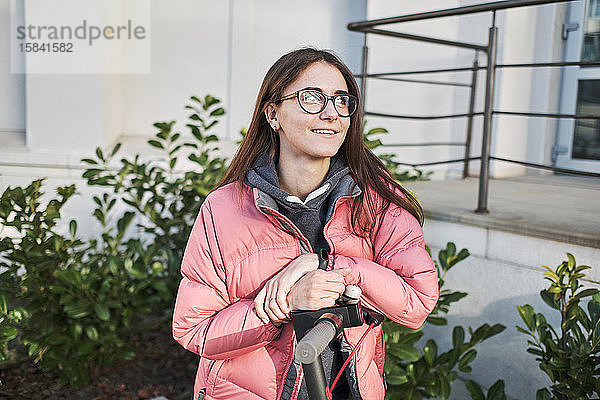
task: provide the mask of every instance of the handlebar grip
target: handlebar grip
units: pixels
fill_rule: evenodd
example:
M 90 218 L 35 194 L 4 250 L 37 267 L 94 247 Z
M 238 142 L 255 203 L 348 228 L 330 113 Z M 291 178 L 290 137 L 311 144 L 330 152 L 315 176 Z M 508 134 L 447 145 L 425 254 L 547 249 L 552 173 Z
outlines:
M 333 321 L 327 318 L 322 319 L 310 330 L 306 334 L 298 343 L 296 347 L 295 358 L 303 364 L 310 364 L 315 361 L 328 344 L 334 339 L 338 332 L 338 330 Z

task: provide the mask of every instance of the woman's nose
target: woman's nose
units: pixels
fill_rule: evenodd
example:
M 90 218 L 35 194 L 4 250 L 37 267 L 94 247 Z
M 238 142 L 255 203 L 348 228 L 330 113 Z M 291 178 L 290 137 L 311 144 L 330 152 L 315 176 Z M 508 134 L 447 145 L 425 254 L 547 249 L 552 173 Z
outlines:
M 337 111 L 334 106 L 333 99 L 327 99 L 326 102 L 325 109 L 321 112 L 320 116 L 325 119 L 336 119 L 338 115 Z

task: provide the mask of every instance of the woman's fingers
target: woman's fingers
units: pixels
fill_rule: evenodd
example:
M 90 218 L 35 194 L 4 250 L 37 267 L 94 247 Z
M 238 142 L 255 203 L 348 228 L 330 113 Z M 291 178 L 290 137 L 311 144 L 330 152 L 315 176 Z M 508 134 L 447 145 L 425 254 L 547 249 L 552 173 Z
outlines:
M 267 304 L 269 304 L 265 306 L 265 311 L 269 317 L 271 321 L 278 322 L 282 321 L 286 319 L 286 315 L 280 310 L 276 302 L 276 299 L 272 298 L 270 299 L 269 299 Z
M 289 314 L 291 310 L 287 300 L 287 296 L 292 286 L 307 272 L 316 270 L 318 265 L 318 256 L 312 253 L 302 255 L 293 260 L 283 269 L 269 280 L 265 284 L 255 298 L 255 307 L 257 315 L 263 322 L 268 323 L 269 320 L 274 321 L 285 322 L 284 320 L 289 318 Z
M 297 309 L 315 309 L 334 306 L 336 301 L 345 289 L 345 277 L 351 272 L 351 268 L 330 271 L 316 270 L 305 272 L 301 276 L 291 268 L 280 273 L 267 282 L 255 298 L 255 306 L 257 314 L 265 324 L 270 321 L 277 323 L 283 322 L 288 319 L 292 308 Z M 288 297 L 291 288 L 295 288 L 293 296 Z M 294 306 L 290 307 L 293 299 Z
M 308 273 L 293 286 L 288 298 L 293 309 L 308 309 L 312 310 L 335 305 L 335 302 L 345 290 L 344 275 L 331 271 L 323 271 L 319 270 Z
M 289 292 L 289 290 L 285 290 L 279 289 L 275 297 L 276 303 L 280 311 L 284 314 L 286 318 L 289 318 L 289 313 L 290 311 L 289 306 L 287 300 L 287 295 Z
M 266 295 L 264 301 L 264 309 L 267 314 L 272 321 L 280 321 L 286 319 L 286 314 L 283 310 L 280 304 L 281 302 L 278 297 L 278 293 L 282 291 L 276 280 L 275 281 L 271 281 L 266 284 Z M 285 297 L 283 300 L 285 301 Z
M 267 324 L 268 323 L 270 318 L 269 317 L 265 311 L 264 306 L 265 299 L 266 295 L 266 291 L 265 287 L 263 287 L 256 296 L 254 300 L 255 308 L 257 316 L 261 319 L 263 323 Z

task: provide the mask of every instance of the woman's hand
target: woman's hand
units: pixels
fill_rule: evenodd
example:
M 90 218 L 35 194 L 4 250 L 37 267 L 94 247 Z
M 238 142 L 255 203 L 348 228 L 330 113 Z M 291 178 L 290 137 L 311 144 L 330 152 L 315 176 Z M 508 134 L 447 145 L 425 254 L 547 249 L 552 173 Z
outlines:
M 340 269 L 329 271 L 320 270 L 312 271 L 304 275 L 297 283 L 292 286 L 287 298 L 289 304 L 292 310 L 316 310 L 321 308 L 334 306 L 335 302 L 344 291 L 346 286 L 345 281 L 345 277 L 351 273 L 351 269 Z
M 293 260 L 283 269 L 269 280 L 265 284 L 255 298 L 254 302 L 257 315 L 264 323 L 268 323 L 270 319 L 276 326 L 289 319 L 289 314 L 291 310 L 288 304 L 287 295 L 294 284 L 305 274 L 318 268 L 318 255 L 314 253 L 309 253 L 301 255 Z

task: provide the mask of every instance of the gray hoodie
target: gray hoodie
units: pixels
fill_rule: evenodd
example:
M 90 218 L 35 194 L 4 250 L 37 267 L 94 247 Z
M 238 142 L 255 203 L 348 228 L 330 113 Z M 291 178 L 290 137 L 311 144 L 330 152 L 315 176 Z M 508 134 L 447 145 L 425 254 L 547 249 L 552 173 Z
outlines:
M 300 230 L 309 241 L 316 254 L 322 249 L 330 251 L 329 247 L 323 235 L 323 228 L 330 215 L 329 211 L 333 206 L 336 200 L 344 194 L 337 190 L 335 196 L 330 196 L 341 180 L 346 177 L 351 178 L 349 168 L 343 156 L 339 155 L 332 157 L 329 170 L 325 178 L 318 188 L 308 195 L 303 203 L 299 198 L 280 189 L 276 168 L 277 160 L 269 161 L 268 153 L 264 153 L 257 159 L 252 168 L 246 175 L 246 183 L 257 188 L 271 197 L 276 203 L 278 207 L 277 211 L 289 218 Z

